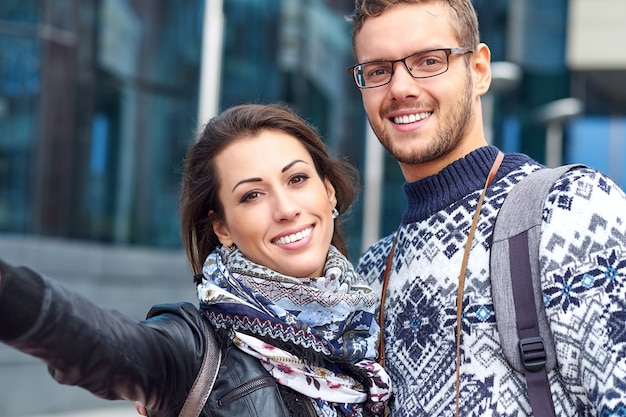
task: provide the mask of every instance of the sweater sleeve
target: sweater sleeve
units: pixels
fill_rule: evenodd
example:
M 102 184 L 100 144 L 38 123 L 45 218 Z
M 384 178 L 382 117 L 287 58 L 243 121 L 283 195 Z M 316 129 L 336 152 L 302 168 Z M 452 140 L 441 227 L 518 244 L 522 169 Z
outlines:
M 391 247 L 393 243 L 394 236 L 393 234 L 385 237 L 376 242 L 367 249 L 359 258 L 356 269 L 357 274 L 374 290 L 378 292 L 381 287 L 382 281 L 386 266 L 387 259 L 390 253 Z
M 578 397 L 576 402 L 587 405 L 598 415 L 615 415 L 626 409 L 626 266 L 626 198 L 623 191 L 611 180 L 597 171 L 586 169 L 573 170 L 556 182 L 545 206 L 540 251 L 540 256 L 544 301 L 555 342 L 559 371 L 563 379 L 563 388 L 568 396 Z M 564 398 L 557 394 L 554 398 Z
M 152 309 L 149 318 L 144 321 L 133 320 L 116 311 L 102 308 L 76 293 L 28 268 L 12 266 L 0 261 L 0 341 L 25 353 L 40 359 L 48 365 L 51 375 L 60 383 L 79 386 L 102 398 L 140 401 L 150 409 L 166 412 L 158 415 L 176 415 L 165 411 L 179 409 L 201 365 L 205 347 L 202 317 L 195 306 L 185 303 L 158 306 Z

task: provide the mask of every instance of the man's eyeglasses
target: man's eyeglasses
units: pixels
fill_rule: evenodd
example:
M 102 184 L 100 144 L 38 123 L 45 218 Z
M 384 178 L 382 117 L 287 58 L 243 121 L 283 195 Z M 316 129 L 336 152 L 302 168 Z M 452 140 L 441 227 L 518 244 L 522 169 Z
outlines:
M 461 55 L 474 52 L 468 48 L 445 48 L 419 52 L 398 60 L 382 61 L 377 61 L 358 64 L 348 68 L 348 72 L 353 75 L 356 85 L 360 88 L 372 88 L 382 86 L 389 83 L 394 73 L 394 67 L 397 62 L 402 62 L 410 74 L 415 78 L 427 78 L 436 76 L 445 73 L 449 67 L 449 55 Z

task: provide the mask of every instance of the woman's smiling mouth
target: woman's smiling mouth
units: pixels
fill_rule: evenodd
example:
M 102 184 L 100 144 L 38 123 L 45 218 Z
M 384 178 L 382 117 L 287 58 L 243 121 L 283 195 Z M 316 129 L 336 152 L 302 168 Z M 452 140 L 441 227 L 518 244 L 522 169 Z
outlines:
M 280 238 L 271 242 L 274 244 L 280 245 L 292 243 L 303 239 L 309 236 L 312 230 L 312 226 L 302 230 L 296 233 L 280 237 Z

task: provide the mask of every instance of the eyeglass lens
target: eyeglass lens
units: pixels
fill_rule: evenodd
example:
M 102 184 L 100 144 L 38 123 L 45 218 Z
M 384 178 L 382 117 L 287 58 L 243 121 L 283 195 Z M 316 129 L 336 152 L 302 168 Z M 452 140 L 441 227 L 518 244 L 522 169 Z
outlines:
M 403 62 L 406 68 L 414 78 L 425 78 L 438 75 L 446 71 L 448 66 L 448 55 L 447 50 L 435 50 L 429 51 L 421 52 L 396 61 L 383 61 L 366 63 L 356 66 L 354 70 L 355 80 L 360 87 L 373 87 L 387 84 L 391 79 L 394 69 L 395 62 Z

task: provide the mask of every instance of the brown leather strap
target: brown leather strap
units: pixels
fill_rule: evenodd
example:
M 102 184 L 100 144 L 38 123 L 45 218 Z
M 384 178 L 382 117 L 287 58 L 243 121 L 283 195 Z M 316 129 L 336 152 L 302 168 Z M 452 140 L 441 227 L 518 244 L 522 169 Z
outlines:
M 387 259 L 383 279 L 381 293 L 381 298 L 378 321 L 379 325 L 379 336 L 378 357 L 378 361 L 381 366 L 385 367 L 384 329 L 384 317 L 386 293 L 387 293 L 388 279 L 392 265 L 393 255 L 397 241 L 397 232 L 394 236 L 393 242 Z M 390 413 L 389 410 L 389 404 L 387 403 L 384 408 L 382 416 L 384 417 L 388 417 Z
M 205 319 L 201 319 L 204 325 L 205 351 L 203 361 L 201 367 L 189 393 L 181 410 L 178 417 L 199 417 L 208 398 L 213 388 L 221 362 L 221 351 L 209 323 Z
M 494 162 L 488 175 L 483 189 L 478 201 L 476 209 L 473 218 L 470 230 L 464 251 L 464 255 L 460 271 L 457 295 L 456 333 L 456 378 L 455 401 L 456 407 L 455 416 L 459 417 L 460 399 L 460 368 L 462 319 L 463 305 L 463 298 L 466 272 L 469 256 L 474 235 L 484 198 L 488 187 L 493 180 L 499 168 L 504 156 L 502 152 L 499 152 Z
M 385 367 L 384 333 L 384 319 L 385 303 L 388 283 L 388 279 L 392 265 L 393 254 L 394 252 L 397 240 L 397 234 L 395 234 L 393 242 L 387 260 L 383 278 L 381 293 L 381 298 L 378 321 L 379 325 L 379 332 L 378 361 L 381 366 Z
M 456 345 L 456 391 L 455 395 L 456 407 L 456 411 L 455 416 L 459 417 L 460 385 L 460 360 L 462 303 L 466 271 L 470 250 L 481 209 L 487 189 L 493 180 L 499 168 L 504 157 L 503 153 L 499 152 L 492 166 L 487 178 L 481 194 L 479 198 L 466 244 L 463 259 L 459 276 L 459 285 L 457 295 L 457 321 L 456 332 L 457 338 Z M 379 354 L 378 361 L 384 368 L 385 365 L 384 332 L 384 319 L 385 303 L 390 271 L 392 266 L 392 261 L 397 241 L 397 234 L 396 232 L 387 260 L 382 282 L 381 297 L 378 322 L 380 329 L 380 333 L 378 351 Z

